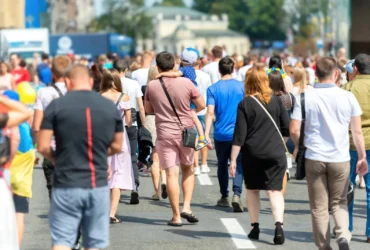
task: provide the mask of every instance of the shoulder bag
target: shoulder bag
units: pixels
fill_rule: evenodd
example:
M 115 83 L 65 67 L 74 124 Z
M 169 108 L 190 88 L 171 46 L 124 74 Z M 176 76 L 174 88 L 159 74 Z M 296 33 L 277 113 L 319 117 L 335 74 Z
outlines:
M 163 89 L 172 108 L 175 114 L 179 121 L 180 125 L 181 126 L 183 130 L 182 134 L 183 140 L 183 146 L 185 147 L 194 148 L 194 150 L 196 146 L 197 132 L 195 129 L 191 128 L 185 128 L 182 123 L 177 112 L 175 107 L 164 83 L 162 78 L 159 78 L 159 80 Z
M 61 96 L 62 98 L 63 94 L 60 89 L 55 85 L 57 84 L 52 84 L 51 87 L 52 87 L 56 90 L 59 95 L 60 98 Z
M 302 117 L 300 133 L 299 144 L 298 151 L 296 159 L 297 168 L 296 177 L 297 180 L 302 180 L 306 177 L 305 170 L 305 158 L 306 148 L 304 145 L 304 141 L 305 123 L 306 119 L 305 104 L 305 94 L 301 92 L 300 96 L 301 108 Z
M 262 102 L 258 101 L 256 97 L 252 96 L 249 97 L 251 97 L 258 103 L 268 116 L 274 125 L 279 134 L 281 138 L 286 151 L 287 165 L 287 169 L 293 168 L 292 167 L 292 155 L 290 154 L 285 142 L 285 141 L 281 133 L 279 128 L 270 114 L 267 110 L 261 103 Z

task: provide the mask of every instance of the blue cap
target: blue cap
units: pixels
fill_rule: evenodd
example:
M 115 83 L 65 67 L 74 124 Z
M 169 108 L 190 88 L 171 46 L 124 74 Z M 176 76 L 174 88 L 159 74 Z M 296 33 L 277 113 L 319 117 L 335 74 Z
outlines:
M 193 48 L 185 48 L 181 54 L 181 61 L 182 61 L 189 64 L 193 64 L 197 61 L 200 56 L 199 51 L 197 49 Z
M 12 90 L 5 90 L 7 91 L 3 92 L 3 95 L 7 96 L 10 99 L 16 101 L 20 101 L 20 98 L 18 93 Z
M 352 74 L 353 72 L 353 67 L 355 60 L 356 59 L 353 59 L 351 60 L 345 65 L 345 69 L 347 72 Z

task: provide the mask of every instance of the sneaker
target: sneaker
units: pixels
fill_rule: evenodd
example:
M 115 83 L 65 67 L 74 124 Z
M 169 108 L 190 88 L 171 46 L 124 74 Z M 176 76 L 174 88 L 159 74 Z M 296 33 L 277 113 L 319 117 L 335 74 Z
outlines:
M 130 204 L 134 205 L 139 204 L 139 195 L 137 191 L 132 191 L 131 195 Z
M 349 249 L 349 244 L 347 240 L 344 238 L 340 238 L 338 241 L 339 250 L 349 250 L 350 248 Z
M 199 165 L 198 167 L 195 167 L 194 170 L 194 174 L 195 176 L 199 176 L 201 172 L 200 169 Z
M 243 212 L 243 206 L 241 202 L 241 200 L 239 196 L 234 194 L 233 198 L 232 199 L 232 207 L 234 208 L 234 212 Z
M 208 165 L 201 165 L 200 168 L 201 173 L 209 173 L 210 171 L 210 167 L 209 169 Z
M 230 205 L 229 198 L 227 197 L 221 197 L 217 202 L 217 206 L 222 207 L 230 207 Z
M 197 145 L 195 149 L 197 151 L 198 151 L 205 147 L 210 143 L 205 139 L 206 140 L 199 140 Z
M 81 247 L 80 243 L 78 243 L 71 249 L 74 250 L 80 250 L 81 248 Z

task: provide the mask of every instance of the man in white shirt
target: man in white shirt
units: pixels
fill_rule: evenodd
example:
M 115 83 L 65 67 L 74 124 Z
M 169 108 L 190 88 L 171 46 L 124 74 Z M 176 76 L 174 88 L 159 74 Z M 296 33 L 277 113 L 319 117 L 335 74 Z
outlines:
M 202 68 L 202 71 L 208 74 L 211 78 L 212 85 L 213 84 L 217 82 L 221 79 L 221 76 L 219 72 L 219 61 L 223 58 L 224 52 L 223 48 L 220 46 L 214 46 L 212 50 L 213 60 L 212 62 L 206 65 Z M 232 75 L 233 79 L 237 79 L 237 75 L 235 71 L 234 71 Z
M 140 184 L 139 177 L 138 167 L 137 162 L 137 157 L 136 150 L 138 142 L 138 123 L 136 118 L 137 111 L 139 114 L 142 127 L 145 126 L 145 112 L 142 99 L 143 95 L 141 88 L 138 81 L 126 78 L 126 74 L 129 66 L 127 62 L 123 60 L 119 60 L 114 63 L 114 67 L 119 73 L 121 78 L 121 82 L 123 87 L 129 96 L 130 98 L 132 118 L 132 125 L 133 126 L 129 127 L 124 124 L 129 138 L 131 151 L 131 157 L 134 174 L 136 189 L 132 191 L 131 196 L 130 204 L 139 204 L 139 199 L 138 188 Z
M 153 60 L 151 52 L 147 51 L 145 51 L 142 56 L 142 67 L 139 69 L 132 72 L 131 78 L 139 83 L 140 87 L 147 85 L 148 79 L 148 75 L 150 67 L 151 67 L 152 61 Z
M 212 84 L 210 76 L 206 73 L 200 70 L 201 61 L 199 57 L 197 61 L 193 66 L 195 70 L 196 76 L 196 81 L 198 85 L 197 88 L 204 100 L 207 100 L 207 90 Z M 194 175 L 198 175 L 201 173 L 206 173 L 210 172 L 207 162 L 208 153 L 208 149 L 209 148 L 205 147 L 200 150 L 201 154 L 201 159 L 202 163 L 199 169 L 199 153 L 197 150 L 194 155 L 195 161 Z M 207 108 L 205 108 L 205 109 L 197 113 L 199 120 L 203 126 L 203 130 L 205 130 L 205 118 L 207 110 Z
M 307 149 L 305 155 L 305 166 L 313 226 L 314 239 L 317 247 L 321 250 L 332 249 L 330 245 L 329 210 L 333 212 L 336 225 L 336 235 L 338 239 L 339 250 L 349 250 L 349 243 L 351 236 L 349 229 L 349 217 L 347 203 L 347 195 L 350 173 L 349 136 L 348 128 L 351 127 L 353 138 L 358 154 L 358 171 L 362 174 L 366 174 L 368 170 L 364 141 L 361 126 L 361 116 L 362 112 L 358 102 L 353 94 L 337 87 L 335 81 L 338 75 L 336 60 L 329 57 L 324 57 L 316 63 L 316 74 L 320 83 L 316 84 L 314 89 L 304 94 L 306 122 L 304 133 L 304 145 Z M 292 118 L 290 130 L 293 141 L 298 145 L 302 117 L 301 108 L 301 99 L 298 95 Z
M 249 69 L 253 67 L 253 66 L 258 60 L 258 59 L 257 55 L 253 54 L 248 59 L 248 64 L 240 68 L 238 72 L 238 76 L 237 80 L 242 81 L 240 82 L 245 82 L 245 80 L 246 74 Z

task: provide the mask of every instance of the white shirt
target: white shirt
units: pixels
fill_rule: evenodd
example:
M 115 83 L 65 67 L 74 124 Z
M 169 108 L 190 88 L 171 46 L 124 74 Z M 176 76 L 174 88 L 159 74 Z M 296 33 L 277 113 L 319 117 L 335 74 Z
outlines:
M 142 68 L 137 70 L 133 72 L 132 72 L 131 76 L 133 80 L 136 80 L 140 85 L 140 87 L 147 85 L 148 80 L 149 68 Z
M 219 72 L 219 62 L 211 62 L 202 68 L 202 71 L 206 73 L 210 76 L 212 84 L 214 84 L 220 80 L 221 80 L 221 75 Z M 234 72 L 232 73 L 232 77 L 233 79 L 237 79 L 238 78 L 237 74 L 234 68 Z
M 40 88 L 37 92 L 36 100 L 34 105 L 34 109 L 36 110 L 40 110 L 44 111 L 51 102 L 55 99 L 59 98 L 60 96 L 59 94 L 54 87 L 50 86 L 42 88 Z M 54 84 L 59 88 L 59 89 L 62 93 L 64 96 L 66 94 L 67 90 L 64 82 L 58 82 Z
M 305 101 L 306 119 L 304 144 L 307 148 L 305 155 L 307 159 L 324 162 L 337 163 L 350 161 L 349 148 L 349 128 L 351 117 L 362 115 L 362 111 L 357 100 L 353 94 L 335 86 L 335 84 L 317 84 L 314 89 L 305 93 Z M 298 120 L 302 120 L 301 109 L 300 96 L 296 96 L 296 104 L 291 119 Z
M 137 98 L 141 98 L 143 95 L 141 88 L 136 80 L 134 80 L 124 77 L 122 77 L 121 80 L 123 86 L 126 92 L 126 93 L 130 98 L 130 100 L 131 108 L 136 109 L 134 110 L 139 111 L 139 108 L 137 104 Z M 137 126 L 137 122 L 133 122 L 132 125 L 133 126 Z
M 212 85 L 211 79 L 209 75 L 200 70 L 195 70 L 196 74 L 196 81 L 198 85 L 197 88 L 201 95 L 204 99 L 206 102 L 207 98 L 207 91 L 208 87 Z M 206 115 L 207 108 L 205 108 L 205 109 L 197 113 L 198 116 L 202 116 Z
M 308 72 L 309 78 L 309 83 L 312 87 L 315 83 L 315 80 L 316 78 L 314 69 L 310 67 L 304 69 Z
M 248 65 L 241 67 L 238 72 L 238 79 L 236 79 L 242 82 L 246 81 L 245 80 L 246 74 L 248 70 L 253 66 L 251 65 Z
M 295 86 L 294 86 L 291 92 L 292 94 L 296 96 L 297 95 L 299 95 L 299 92 L 300 88 Z M 307 84 L 307 88 L 303 91 L 305 92 L 309 90 L 312 90 L 313 88 L 312 86 L 308 85 Z

